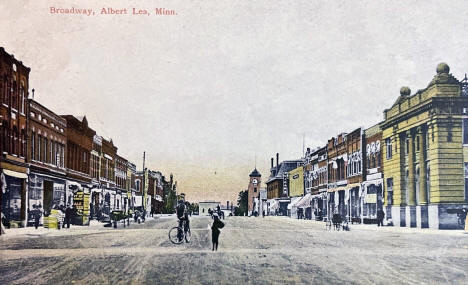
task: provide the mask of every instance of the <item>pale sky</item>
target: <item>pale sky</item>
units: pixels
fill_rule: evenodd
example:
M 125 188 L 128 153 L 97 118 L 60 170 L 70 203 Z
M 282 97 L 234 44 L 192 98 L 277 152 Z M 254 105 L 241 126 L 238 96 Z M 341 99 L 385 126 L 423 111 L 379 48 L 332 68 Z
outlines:
M 266 182 L 271 158 L 279 151 L 281 159 L 298 159 L 302 154 L 302 138 L 305 133 L 305 147 L 325 146 L 327 139 L 342 132 L 349 132 L 360 126 L 369 127 L 383 119 L 383 110 L 390 107 L 398 97 L 400 86 L 409 86 L 413 93 L 426 87 L 434 75 L 437 64 L 443 61 L 450 65 L 453 76 L 461 80 L 468 69 L 468 39 L 466 35 L 468 20 L 468 1 L 221 1 L 82 0 L 68 1 L 24 0 L 0 1 L 0 45 L 31 68 L 30 87 L 36 89 L 35 99 L 59 114 L 87 115 L 89 124 L 101 135 L 114 140 L 119 154 L 142 167 L 142 152 L 147 151 L 147 167 L 167 174 L 173 173 L 181 191 L 192 201 L 211 199 L 223 202 L 236 200 L 238 192 L 246 188 L 257 156 L 257 167 Z M 100 14 L 102 8 L 146 9 L 152 14 L 145 16 Z M 94 9 L 95 15 L 50 14 L 50 7 Z M 156 16 L 154 8 L 175 9 L 177 16 Z

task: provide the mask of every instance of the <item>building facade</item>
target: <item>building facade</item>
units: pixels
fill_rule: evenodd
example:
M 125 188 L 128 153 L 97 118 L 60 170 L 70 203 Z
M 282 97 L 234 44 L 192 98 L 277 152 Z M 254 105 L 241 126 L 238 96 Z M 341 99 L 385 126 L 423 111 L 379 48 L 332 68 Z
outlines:
M 365 130 L 365 157 L 364 161 L 365 165 L 365 180 L 362 184 L 362 199 L 361 203 L 362 211 L 361 217 L 363 223 L 377 223 L 377 213 L 379 210 L 383 210 L 383 201 L 384 197 L 383 186 L 383 179 L 382 150 L 382 146 L 381 142 L 382 138 L 382 131 L 379 123 Z
M 73 198 L 71 194 L 66 192 L 66 167 L 65 163 L 66 159 L 67 141 L 66 131 L 67 127 L 67 121 L 63 118 L 30 98 L 29 102 L 28 135 L 28 160 L 29 165 L 28 200 L 27 198 L 28 209 L 39 208 L 47 217 L 54 205 L 57 207 L 64 207 L 72 205 Z M 29 214 L 28 221 L 32 225 L 34 218 Z
M 0 211 L 5 217 L 7 226 L 17 227 L 26 225 L 28 205 L 26 204 L 28 176 L 29 171 L 26 160 L 27 130 L 27 123 L 29 78 L 30 68 L 25 66 L 22 62 L 14 58 L 14 56 L 9 54 L 1 46 L 0 51 L 0 145 Z
M 385 205 L 387 209 L 387 218 L 391 219 L 396 226 L 444 229 L 459 228 L 459 223 L 456 211 L 466 205 L 467 187 L 465 180 L 466 175 L 464 167 L 468 161 L 466 144 L 467 120 L 468 98 L 462 89 L 462 85 L 450 72 L 449 65 L 442 63 L 437 66 L 436 74 L 427 87 L 412 94 L 408 87 L 401 88 L 400 95 L 392 107 L 384 111 L 384 122 L 382 123 L 383 165 L 385 176 Z
M 91 159 L 91 151 L 93 147 L 93 139 L 96 134 L 94 130 L 89 127 L 86 117 L 76 117 L 72 115 L 62 115 L 67 124 L 66 135 L 67 139 L 66 144 L 66 175 L 67 179 L 65 192 L 67 197 L 73 196 L 74 193 L 81 190 L 86 190 L 88 193 L 92 187 L 91 168 L 90 157 Z
M 336 137 L 331 138 L 327 143 L 328 165 L 327 164 L 328 170 L 327 199 L 328 205 L 327 212 L 329 220 L 335 214 L 339 214 L 343 217 L 347 217 L 347 208 L 345 204 L 345 191 L 348 185 L 346 169 L 346 165 L 348 158 L 347 154 L 346 133 L 342 133 Z

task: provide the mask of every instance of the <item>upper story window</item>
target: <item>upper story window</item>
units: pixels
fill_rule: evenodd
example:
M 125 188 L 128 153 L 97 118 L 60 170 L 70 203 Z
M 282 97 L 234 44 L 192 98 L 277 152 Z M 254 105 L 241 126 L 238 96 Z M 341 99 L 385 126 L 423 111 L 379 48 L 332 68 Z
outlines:
M 463 121 L 463 144 L 468 144 L 468 118 L 464 118 Z
M 391 138 L 388 138 L 385 140 L 386 144 L 386 157 L 387 159 L 391 159 L 392 157 L 392 143 Z
M 20 108 L 20 112 L 24 114 L 25 110 L 25 90 L 23 85 L 21 85 L 20 90 L 20 99 L 21 101 L 20 106 L 21 104 Z

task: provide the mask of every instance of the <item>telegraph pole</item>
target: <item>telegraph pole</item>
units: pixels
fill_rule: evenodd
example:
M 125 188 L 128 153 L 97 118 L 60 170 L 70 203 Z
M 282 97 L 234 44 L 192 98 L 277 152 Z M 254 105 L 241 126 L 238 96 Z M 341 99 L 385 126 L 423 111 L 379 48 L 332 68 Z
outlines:
M 143 214 L 145 214 L 145 202 L 144 204 L 145 197 L 144 193 L 145 189 L 145 180 L 146 176 L 145 165 L 145 150 L 143 153 L 143 171 L 142 188 L 142 206 Z

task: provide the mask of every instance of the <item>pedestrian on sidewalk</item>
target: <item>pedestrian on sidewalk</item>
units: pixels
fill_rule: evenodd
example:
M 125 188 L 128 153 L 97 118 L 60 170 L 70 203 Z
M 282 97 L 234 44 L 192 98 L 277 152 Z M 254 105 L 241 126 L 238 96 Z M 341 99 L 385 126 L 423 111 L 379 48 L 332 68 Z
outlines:
M 383 226 L 383 221 L 385 214 L 383 210 L 381 209 L 379 209 L 377 213 L 378 227 Z
M 220 231 L 220 229 L 224 227 L 224 223 L 221 221 L 216 213 L 214 213 L 213 216 L 214 221 L 213 222 L 211 227 L 212 231 L 212 251 L 217 251 L 219 239 Z
M 38 229 L 40 223 L 40 219 L 42 215 L 42 211 L 40 209 L 38 205 L 33 205 L 33 212 L 32 214 L 34 218 L 34 223 L 35 229 Z
M 70 224 L 73 211 L 71 207 L 69 206 L 68 206 L 65 211 L 65 223 L 68 229 L 70 228 Z

